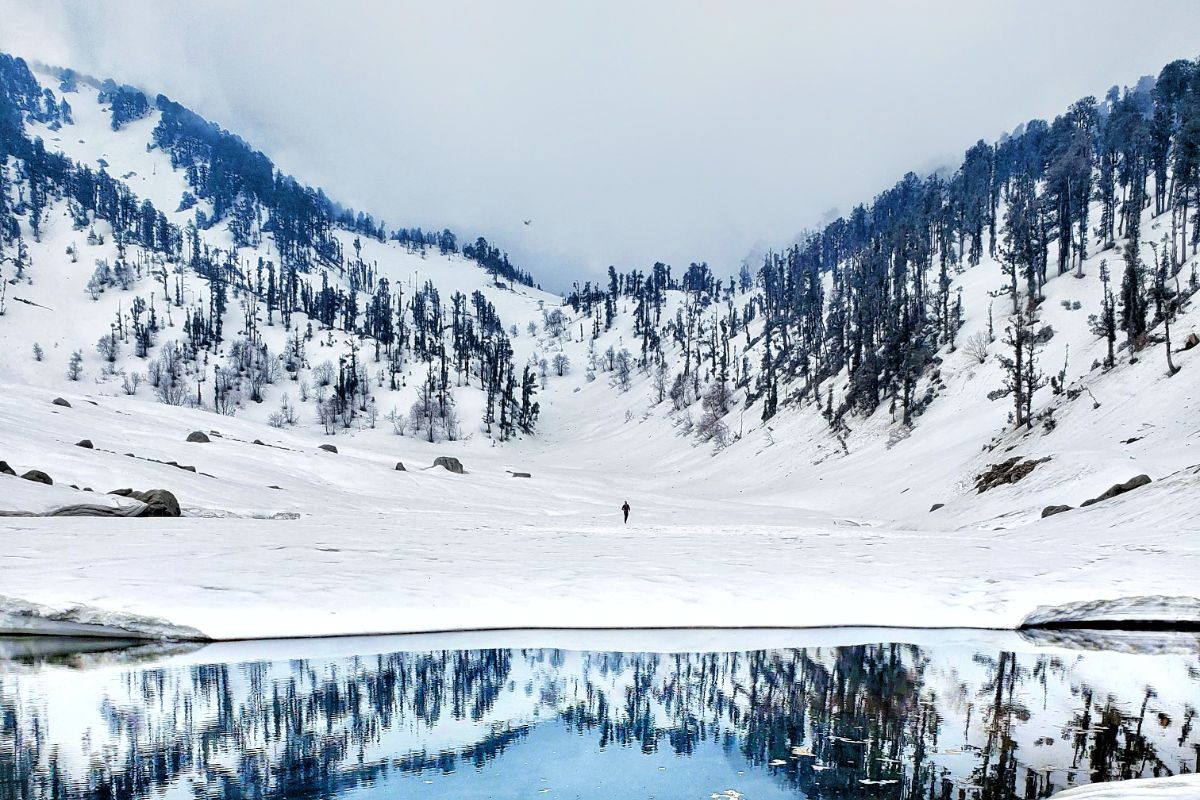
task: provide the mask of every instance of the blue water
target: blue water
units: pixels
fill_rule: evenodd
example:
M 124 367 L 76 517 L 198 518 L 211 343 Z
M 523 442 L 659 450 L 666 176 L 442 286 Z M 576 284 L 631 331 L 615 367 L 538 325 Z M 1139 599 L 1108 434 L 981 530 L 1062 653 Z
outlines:
M 462 763 L 450 772 L 434 769 L 405 774 L 398 774 L 343 794 L 349 798 L 388 796 L 482 800 L 488 798 L 533 797 L 560 798 L 666 798 L 689 797 L 706 798 L 733 788 L 751 798 L 795 798 L 799 795 L 779 781 L 773 773 L 780 768 L 757 769 L 738 753 L 736 738 L 702 742 L 689 754 L 620 746 L 597 747 L 594 742 L 572 733 L 560 722 L 548 722 L 532 729 L 501 756 L 478 765 Z

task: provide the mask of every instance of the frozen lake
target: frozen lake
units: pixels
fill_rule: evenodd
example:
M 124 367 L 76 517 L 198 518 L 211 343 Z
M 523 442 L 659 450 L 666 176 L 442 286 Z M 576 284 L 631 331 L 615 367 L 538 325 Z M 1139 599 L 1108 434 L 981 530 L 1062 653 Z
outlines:
M 1195 635 L 1049 632 L 1026 636 L 1008 632 L 832 629 L 795 631 L 515 632 L 182 645 L 34 638 L 0 640 L 0 798 L 114 798 L 185 797 L 250 798 L 746 798 L 1037 798 L 1084 783 L 1195 772 L 1200 758 L 1200 648 Z

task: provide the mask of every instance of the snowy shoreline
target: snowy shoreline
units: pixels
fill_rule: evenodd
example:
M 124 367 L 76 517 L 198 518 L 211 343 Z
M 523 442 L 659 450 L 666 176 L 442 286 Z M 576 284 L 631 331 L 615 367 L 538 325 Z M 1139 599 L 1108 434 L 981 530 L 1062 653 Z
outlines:
M 1200 796 L 1200 775 L 1189 774 L 1145 779 L 1124 780 L 1111 783 L 1092 784 L 1070 788 L 1052 796 L 1064 800 L 1135 800 L 1139 798 L 1149 798 L 1153 800 L 1194 800 Z
M 1143 544 L 1164 534 L 1113 529 L 1035 526 L 994 535 L 990 532 L 744 527 L 563 526 L 553 531 L 531 525 L 493 526 L 467 515 L 446 512 L 416 533 L 410 515 L 366 516 L 343 528 L 315 517 L 293 522 L 232 519 L 140 520 L 99 524 L 67 518 L 25 519 L 5 527 L 7 546 L 0 573 L 4 596 L 44 608 L 25 619 L 24 632 L 36 632 L 38 618 L 101 625 L 155 638 L 250 639 L 518 629 L 909 627 L 1016 629 L 1036 611 L 1041 622 L 1057 618 L 1046 607 L 1068 610 L 1057 620 L 1194 621 L 1200 618 L 1200 600 L 1194 597 L 1200 549 L 1177 541 L 1170 559 Z
M 1070 655 L 1092 652 L 1141 656 L 1192 655 L 1200 644 L 1200 634 L 1180 632 L 1023 631 L 951 628 L 896 628 L 849 626 L 828 628 L 552 629 L 523 628 L 488 631 L 459 631 L 400 634 L 278 638 L 214 641 L 161 641 L 94 637 L 0 636 L 0 665 L 20 660 L 36 664 L 39 659 L 72 654 L 79 666 L 106 666 L 133 663 L 169 666 L 348 657 L 389 653 L 451 650 L 528 649 L 623 653 L 715 653 L 804 648 L 828 648 L 890 643 L 927 647 L 987 647 L 994 650 Z

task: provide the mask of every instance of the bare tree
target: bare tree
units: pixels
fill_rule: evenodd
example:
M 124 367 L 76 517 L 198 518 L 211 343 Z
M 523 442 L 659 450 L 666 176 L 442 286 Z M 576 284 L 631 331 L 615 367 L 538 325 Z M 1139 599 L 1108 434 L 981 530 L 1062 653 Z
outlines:
M 168 375 L 155 386 L 155 393 L 160 402 L 174 406 L 183 406 L 190 395 L 190 388 L 186 379 L 173 377 Z
M 336 375 L 336 370 L 332 361 L 328 360 L 313 368 L 312 375 L 314 383 L 318 386 L 328 386 L 332 384 Z
M 962 345 L 962 350 L 971 358 L 981 364 L 986 363 L 990 341 L 989 335 L 983 331 L 978 331 L 969 337 Z
M 334 435 L 338 424 L 339 414 L 336 398 L 331 398 L 320 400 L 316 403 L 318 420 L 323 426 L 327 435 Z
M 652 380 L 652 384 L 657 394 L 657 402 L 660 403 L 665 399 L 668 383 L 669 368 L 665 359 L 660 358 L 657 363 L 654 370 Z
M 623 348 L 613 359 L 613 368 L 615 373 L 614 380 L 615 385 L 623 392 L 628 391 L 631 384 L 631 377 L 634 361 L 631 353 L 626 349 Z
M 135 395 L 143 379 L 141 373 L 129 373 L 122 370 L 122 388 L 126 395 Z
M 439 406 L 433 380 L 431 367 L 428 379 L 424 381 L 418 390 L 418 395 L 410 409 L 409 416 L 413 431 L 423 431 L 427 441 L 432 442 L 436 441 L 439 424 Z

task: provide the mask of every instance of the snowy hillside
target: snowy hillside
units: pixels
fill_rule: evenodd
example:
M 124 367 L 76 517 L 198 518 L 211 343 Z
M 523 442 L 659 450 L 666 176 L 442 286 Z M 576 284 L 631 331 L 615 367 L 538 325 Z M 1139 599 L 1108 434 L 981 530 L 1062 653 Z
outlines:
M 340 360 L 362 347 L 358 380 L 378 383 L 385 367 L 388 375 L 375 392 L 358 393 L 359 413 L 381 416 L 395 409 L 406 415 L 427 375 L 403 355 L 386 362 L 355 331 L 355 324 L 315 325 L 309 316 L 284 325 L 286 301 L 272 302 L 263 288 L 264 274 L 283 273 L 274 233 L 263 231 L 260 220 L 248 236 L 256 245 L 238 247 L 226 223 L 195 232 L 202 256 L 182 245 L 187 254 L 174 257 L 137 244 L 121 245 L 106 220 L 84 216 L 67 200 L 48 205 L 37 236 L 23 235 L 25 265 L 11 287 L 4 322 L 6 379 L 54 388 L 82 382 L 101 395 L 121 393 L 240 414 L 265 422 L 288 400 L 297 424 L 318 425 L 312 397 L 329 395 L 343 372 Z M 428 247 L 378 239 L 348 230 L 334 228 L 329 237 L 341 252 L 355 254 L 340 261 L 316 261 L 297 276 L 303 285 L 292 293 L 319 292 L 324 284 L 354 294 L 365 312 L 373 298 L 389 297 L 397 304 L 417 293 L 427 302 L 480 292 L 501 318 L 537 318 L 539 306 L 555 298 L 519 284 L 501 289 L 475 262 Z M 184 171 L 172 168 L 172 156 L 154 145 L 152 133 L 162 120 L 157 108 L 113 131 L 112 111 L 98 90 L 81 82 L 61 97 L 71 99 L 71 122 L 27 122 L 28 136 L 41 138 L 48 151 L 62 153 L 78 164 L 116 176 L 142 200 L 150 200 L 179 231 L 195 230 L 195 221 L 214 214 L 211 202 L 195 198 Z M 159 389 L 155 372 L 177 343 L 182 362 L 175 387 Z M 197 328 L 218 326 L 212 315 L 217 301 L 226 307 L 220 322 L 225 337 L 211 337 Z M 197 268 L 200 258 L 217 263 L 223 288 Z M 452 391 L 470 408 L 470 430 L 481 406 L 468 391 Z M 67 364 L 75 350 L 83 355 L 77 380 L 66 381 Z M 537 351 L 518 339 L 513 345 L 523 361 Z M 151 327 L 144 346 L 137 341 L 137 327 Z M 111 344 L 96 346 L 107 335 Z
M 177 497 L 185 519 L 108 529 L 75 518 L 14 520 L 3 528 L 27 564 L 5 567 L 4 594 L 51 609 L 159 617 L 214 637 L 529 625 L 898 624 L 1015 626 L 1039 607 L 1127 599 L 1124 619 L 1199 614 L 1193 582 L 1200 544 L 1182 534 L 1200 528 L 1196 265 L 1189 186 L 1159 181 L 1150 155 L 1129 157 L 1145 174 L 1104 184 L 1126 157 L 1119 143 L 1082 157 L 1096 187 L 1082 198 L 1055 188 L 1059 167 L 1078 169 L 1079 149 L 1043 147 L 1036 167 L 1020 167 L 1033 141 L 1066 126 L 1095 131 L 1149 98 L 1132 92 L 990 146 L 976 145 L 954 177 L 907 178 L 872 204 L 748 273 L 724 279 L 710 266 L 633 268 L 560 297 L 533 288 L 494 246 L 383 226 L 272 170 L 265 156 L 165 99 L 55 71 L 33 89 L 8 59 L 0 241 L 0 456 L 16 475 L 0 475 L 0 513 L 28 516 L 99 504 L 105 514 L 137 514 L 141 506 L 105 491 L 166 489 Z M 309 599 L 311 616 L 292 614 L 297 579 L 325 589 Z M 850 581 L 862 592 L 838 605 L 816 602 Z M 466 474 L 430 468 L 437 456 L 460 459 Z M 1082 509 L 1081 504 L 1144 474 L 1125 491 Z M 48 473 L 52 486 L 18 477 L 30 469 Z M 1104 186 L 1135 194 L 1119 208 Z M 595 597 L 610 590 L 620 599 L 598 610 Z M 634 509 L 626 529 L 618 511 L 626 499 Z M 291 560 L 276 576 L 272 553 Z M 137 556 L 105 560 L 124 546 Z

